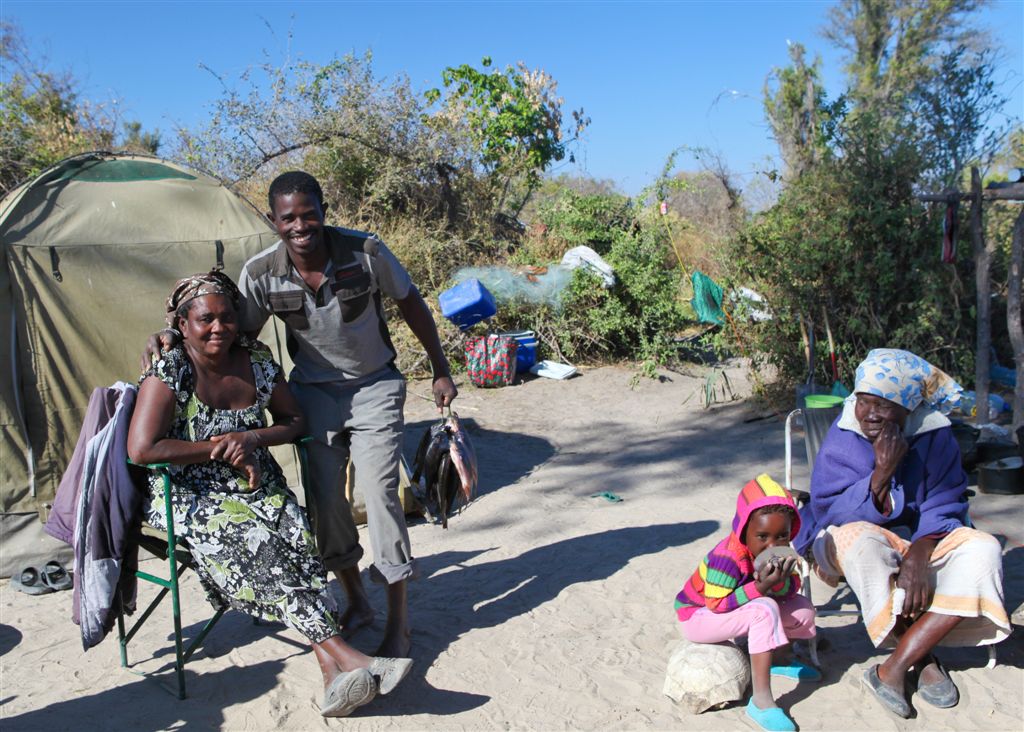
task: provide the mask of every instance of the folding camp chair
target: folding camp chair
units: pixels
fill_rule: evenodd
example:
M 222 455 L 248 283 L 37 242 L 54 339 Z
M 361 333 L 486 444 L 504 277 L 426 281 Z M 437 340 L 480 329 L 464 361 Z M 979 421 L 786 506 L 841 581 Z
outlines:
M 175 535 L 171 499 L 171 483 L 167 463 L 140 465 L 132 463 L 138 467 L 158 472 L 162 479 L 166 532 L 147 526 L 142 527 L 138 545 L 157 557 L 166 558 L 168 565 L 168 576 L 164 578 L 140 570 L 135 573 L 138 579 L 158 585 L 161 590 L 126 633 L 125 628 L 123 605 L 119 604 L 117 620 L 121 662 L 121 667 L 128 668 L 127 645 L 169 592 L 171 596 L 177 691 L 178 699 L 186 698 L 184 666 L 223 615 L 226 609 L 220 607 L 186 648 L 182 636 L 179 585 L 181 576 L 189 569 L 195 569 L 194 559 L 185 541 Z M 307 506 L 309 505 L 307 452 L 305 444 L 312 438 L 304 437 L 295 443 L 299 458 L 300 478 L 305 495 Z
M 220 608 L 185 649 L 182 635 L 179 587 L 180 576 L 189 569 L 194 567 L 194 560 L 185 542 L 175 535 L 171 499 L 171 483 L 166 463 L 137 466 L 160 473 L 162 479 L 165 516 L 167 528 L 166 532 L 147 526 L 142 527 L 138 545 L 156 556 L 166 558 L 168 563 L 168 576 L 164 578 L 139 570 L 135 574 L 138 579 L 158 585 L 162 588 L 154 599 L 126 633 L 124 619 L 123 605 L 119 605 L 117 623 L 122 667 L 128 668 L 127 645 L 168 593 L 171 595 L 177 693 L 179 700 L 186 697 L 184 666 L 224 613 L 224 608 Z
M 810 409 L 800 408 L 790 411 L 785 421 L 785 485 L 800 508 L 810 502 L 810 484 L 807 491 L 796 489 L 793 485 L 793 468 L 792 447 L 793 425 L 800 419 L 803 430 L 809 472 L 813 472 L 814 462 L 824 437 L 835 418 L 842 412 L 842 406 Z M 801 572 L 801 592 L 813 605 L 810 565 L 806 559 L 800 562 Z M 850 615 L 860 615 L 858 610 L 831 609 L 824 610 L 816 607 L 817 616 Z M 818 654 L 818 640 L 816 635 L 807 642 L 813 665 L 820 666 Z

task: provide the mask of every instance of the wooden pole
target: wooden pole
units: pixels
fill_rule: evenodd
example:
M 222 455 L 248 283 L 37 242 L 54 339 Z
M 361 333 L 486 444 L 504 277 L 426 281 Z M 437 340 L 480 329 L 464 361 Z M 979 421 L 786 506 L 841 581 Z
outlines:
M 1024 326 L 1022 326 L 1022 281 L 1024 281 L 1024 209 L 1023 207 L 1016 220 L 1013 232 L 1009 273 L 1009 284 L 1007 302 L 1007 321 L 1008 331 L 1013 350 L 1016 367 L 1016 380 L 1013 409 L 1013 428 L 1015 432 L 1024 425 Z M 1018 435 L 1018 440 L 1024 441 L 1024 435 Z
M 998 188 L 987 188 L 983 190 L 981 195 L 982 199 L 987 201 L 1000 200 L 1019 201 L 1024 200 L 1024 183 L 1020 182 Z M 973 200 L 975 192 L 963 193 L 954 191 L 935 194 L 920 194 L 915 197 L 922 202 L 933 202 L 948 203 Z
M 991 285 L 990 264 L 994 249 L 985 245 L 982 226 L 982 200 L 1024 201 L 1024 181 L 982 190 L 980 176 L 977 167 L 971 167 L 971 191 L 967 193 L 952 191 L 935 194 L 921 194 L 915 197 L 922 202 L 951 203 L 961 201 L 971 201 L 970 229 L 976 272 L 977 305 L 976 326 L 977 332 L 976 379 L 975 387 L 978 423 L 988 422 L 988 404 L 991 344 Z M 1021 239 L 1024 235 L 1023 210 L 1015 222 L 1010 261 L 1007 322 L 1016 365 L 1016 384 L 1014 400 L 1013 423 L 1015 430 L 1024 424 L 1024 337 L 1021 322 L 1021 291 L 1024 274 L 1024 256 Z
M 976 404 L 976 425 L 989 422 L 988 406 L 991 338 L 991 284 L 990 265 L 991 253 L 985 244 L 982 226 L 982 195 L 981 178 L 977 166 L 971 166 L 971 194 L 970 229 L 976 272 L 976 368 L 975 384 Z

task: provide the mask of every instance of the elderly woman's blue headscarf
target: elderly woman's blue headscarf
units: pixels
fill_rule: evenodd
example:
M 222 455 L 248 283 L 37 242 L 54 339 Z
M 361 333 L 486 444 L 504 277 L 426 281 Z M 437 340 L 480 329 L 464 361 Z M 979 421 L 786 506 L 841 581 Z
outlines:
M 908 351 L 896 349 L 873 349 L 857 368 L 854 392 L 876 395 L 900 405 L 911 412 L 923 402 L 946 415 L 959 403 L 962 387 L 948 375 L 925 360 Z

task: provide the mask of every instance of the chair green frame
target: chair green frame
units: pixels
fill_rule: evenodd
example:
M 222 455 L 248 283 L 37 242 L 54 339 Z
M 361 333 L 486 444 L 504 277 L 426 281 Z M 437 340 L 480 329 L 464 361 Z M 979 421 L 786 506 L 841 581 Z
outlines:
M 168 463 L 138 464 L 129 460 L 129 464 L 159 473 L 162 480 L 164 509 L 167 531 L 152 535 L 140 544 L 157 556 L 164 555 L 168 563 L 168 577 L 162 577 L 139 570 L 135 574 L 138 579 L 155 584 L 162 588 L 127 632 L 125 628 L 124 611 L 119 599 L 117 620 L 121 667 L 128 669 L 128 644 L 169 593 L 171 597 L 175 652 L 175 671 L 177 686 L 177 698 L 183 700 L 187 697 L 184 667 L 223 615 L 227 608 L 220 608 L 205 624 L 199 633 L 186 648 L 182 634 L 179 581 L 183 573 L 192 567 L 192 560 L 186 542 L 175 534 L 171 498 L 171 483 Z M 301 482 L 307 507 L 309 506 L 308 459 L 306 445 L 312 438 L 306 435 L 294 443 L 298 456 Z M 142 676 L 146 673 L 131 671 Z
M 162 479 L 163 497 L 167 529 L 164 540 L 158 537 L 150 538 L 164 547 L 165 557 L 168 563 L 168 577 L 162 577 L 139 570 L 135 573 L 138 579 L 158 585 L 161 590 L 126 633 L 123 606 L 119 604 L 117 619 L 121 666 L 128 669 L 128 644 L 169 593 L 171 597 L 175 652 L 175 670 L 178 699 L 186 699 L 186 685 L 184 673 L 184 666 L 222 616 L 226 609 L 220 608 L 186 648 L 182 634 L 179 582 L 183 573 L 191 567 L 191 557 L 183 540 L 175 535 L 171 499 L 171 482 L 167 463 L 139 465 L 139 466 L 159 473 Z M 159 555 L 159 550 L 148 547 L 155 554 Z

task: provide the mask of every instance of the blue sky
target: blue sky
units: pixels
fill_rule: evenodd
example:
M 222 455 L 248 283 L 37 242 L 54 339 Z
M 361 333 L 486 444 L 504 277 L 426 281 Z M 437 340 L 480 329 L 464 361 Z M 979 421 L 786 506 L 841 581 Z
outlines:
M 81 83 L 84 98 L 102 101 L 117 99 L 122 118 L 141 120 L 145 129 L 159 128 L 169 142 L 174 126 L 200 127 L 219 93 L 219 82 L 199 65 L 203 63 L 228 80 L 265 59 L 280 65 L 289 56 L 323 64 L 336 56 L 372 50 L 377 75 L 407 74 L 417 90 L 439 85 L 442 68 L 491 57 L 500 66 L 522 61 L 532 68 L 542 68 L 556 79 L 567 109 L 583 107 L 592 120 L 574 165 L 566 163 L 560 171 L 614 180 L 622 191 L 635 194 L 657 175 L 670 151 L 683 144 L 717 149 L 742 180 L 750 181 L 755 170 L 768 168 L 776 150 L 764 121 L 761 100 L 764 81 L 771 68 L 787 64 L 787 41 L 800 42 L 823 57 L 826 87 L 834 96 L 842 87 L 841 57 L 819 34 L 831 3 L 823 2 L 404 2 L 86 2 L 2 0 L 2 19 L 18 24 L 33 55 L 47 60 L 49 68 L 70 70 Z M 980 14 L 979 23 L 1005 51 L 999 77 L 1011 101 L 1006 110 L 1016 118 L 1024 117 L 1024 0 L 1002 0 Z

